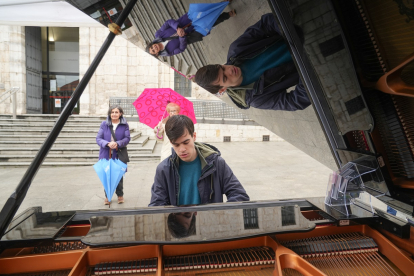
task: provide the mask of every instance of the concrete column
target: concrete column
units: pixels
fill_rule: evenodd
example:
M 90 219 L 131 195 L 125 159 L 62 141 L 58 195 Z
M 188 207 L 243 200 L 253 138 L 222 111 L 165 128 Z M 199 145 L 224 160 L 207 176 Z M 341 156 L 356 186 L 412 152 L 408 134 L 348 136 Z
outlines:
M 0 83 L 4 89 L 0 88 L 0 94 L 12 87 L 19 87 L 20 89 L 16 96 L 17 100 L 16 105 L 17 109 L 16 110 L 17 114 L 26 114 L 26 73 L 25 40 L 25 28 L 20 26 L 14 26 L 0 25 L 1 30 L 0 35 Z M 0 113 L 5 114 L 10 114 L 13 112 L 12 107 L 12 97 L 9 97 L 7 100 L 0 104 Z

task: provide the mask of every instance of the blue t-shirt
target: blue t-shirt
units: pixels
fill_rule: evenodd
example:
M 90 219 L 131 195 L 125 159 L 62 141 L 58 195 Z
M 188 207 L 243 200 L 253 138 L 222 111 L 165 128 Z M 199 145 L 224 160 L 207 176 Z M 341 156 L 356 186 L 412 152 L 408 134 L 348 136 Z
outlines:
M 185 162 L 181 160 L 179 166 L 180 184 L 179 201 L 178 205 L 185 205 L 200 204 L 201 200 L 198 189 L 197 183 L 201 175 L 201 161 L 198 155 L 197 155 L 196 159 L 190 162 Z
M 246 59 L 240 67 L 243 76 L 243 80 L 240 86 L 247 85 L 257 81 L 264 72 L 270 68 L 274 68 L 283 64 L 293 61 L 291 55 L 285 42 L 283 40 L 276 43 L 254 58 L 250 59 Z

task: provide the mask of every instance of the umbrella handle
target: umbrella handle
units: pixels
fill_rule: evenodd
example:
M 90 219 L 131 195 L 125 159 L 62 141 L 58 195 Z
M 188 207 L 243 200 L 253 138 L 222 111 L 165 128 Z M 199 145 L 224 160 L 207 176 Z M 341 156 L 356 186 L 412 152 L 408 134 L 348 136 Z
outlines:
M 158 135 L 159 131 L 159 127 L 157 130 L 156 137 L 159 139 L 163 139 L 163 134 L 160 138 Z

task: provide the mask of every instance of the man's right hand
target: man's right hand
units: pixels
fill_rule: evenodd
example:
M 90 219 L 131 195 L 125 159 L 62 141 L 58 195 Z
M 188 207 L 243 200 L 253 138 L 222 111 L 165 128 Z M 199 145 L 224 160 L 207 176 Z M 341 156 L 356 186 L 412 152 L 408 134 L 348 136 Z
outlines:
M 179 27 L 178 29 L 177 27 L 177 32 L 178 36 L 183 37 L 185 36 L 185 30 L 184 29 Z

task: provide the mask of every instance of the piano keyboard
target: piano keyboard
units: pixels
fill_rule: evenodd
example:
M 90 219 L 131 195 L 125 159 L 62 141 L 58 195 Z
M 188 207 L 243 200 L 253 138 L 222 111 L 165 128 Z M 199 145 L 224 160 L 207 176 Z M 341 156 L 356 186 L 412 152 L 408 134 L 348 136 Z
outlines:
M 121 274 L 142 273 L 153 272 L 157 272 L 157 258 L 151 258 L 147 259 L 137 260 L 132 261 L 116 262 L 109 262 L 97 264 L 93 269 L 93 275 L 100 275 Z
M 85 249 L 87 246 L 83 244 L 83 243 L 79 241 L 74 241 L 76 242 L 55 242 L 53 245 L 49 246 L 43 246 L 35 247 L 31 253 L 34 254 L 39 254 L 56 252 L 63 251 L 78 250 Z
M 249 248 L 237 249 L 226 251 L 211 252 L 202 254 L 167 257 L 164 261 L 164 267 L 165 271 L 182 270 L 211 269 L 235 267 L 250 266 L 274 264 L 275 255 L 273 250 L 267 247 L 253 247 Z
M 345 275 L 353 275 L 354 272 L 359 272 L 355 275 L 402 275 L 393 269 L 389 264 L 378 252 L 378 246 L 372 238 L 363 235 L 359 233 L 348 233 L 335 235 L 316 237 L 304 239 L 280 242 L 281 244 L 290 249 L 302 257 L 306 258 L 307 261 L 328 275 L 337 275 L 338 271 L 343 271 Z M 294 273 L 285 271 L 284 275 L 295 275 Z

